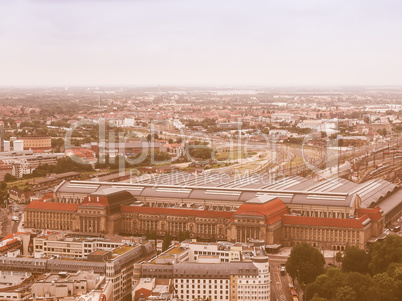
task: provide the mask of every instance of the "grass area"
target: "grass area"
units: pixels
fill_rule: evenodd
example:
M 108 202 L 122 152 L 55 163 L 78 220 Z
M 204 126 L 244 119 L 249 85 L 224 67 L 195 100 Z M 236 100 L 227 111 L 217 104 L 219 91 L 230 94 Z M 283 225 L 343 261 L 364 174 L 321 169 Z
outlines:
M 267 162 L 264 160 L 256 160 L 258 161 L 249 162 L 240 166 L 235 168 L 235 172 L 238 174 L 243 174 L 249 171 L 250 172 L 254 171 L 262 167 Z
M 296 154 L 294 154 L 294 156 L 290 162 L 287 163 L 282 167 L 286 169 L 286 168 L 290 168 L 291 164 L 292 166 L 293 167 L 303 165 L 305 164 L 303 159 L 300 155 Z
M 182 253 L 186 250 L 180 249 L 179 247 L 175 247 L 177 248 L 174 248 L 170 250 L 167 252 L 166 253 L 166 254 L 173 255 L 177 255 Z
M 116 255 L 121 255 L 130 250 L 134 248 L 132 247 L 127 246 L 123 246 L 119 248 L 118 248 L 114 250 L 113 249 L 113 254 Z
M 12 187 L 16 186 L 20 189 L 22 190 L 29 187 L 28 181 L 33 180 L 43 179 L 43 177 L 35 177 L 37 178 L 25 179 L 21 179 L 16 181 L 10 182 L 7 183 L 8 188 L 12 188 Z
M 131 129 L 126 129 L 125 132 L 130 132 L 130 133 L 135 135 L 140 138 L 140 137 L 144 137 L 145 135 L 145 137 L 150 133 L 148 129 L 136 128 L 129 128 Z
M 234 149 L 231 153 L 230 149 L 229 151 L 221 151 L 216 154 L 215 158 L 220 161 L 225 161 L 243 159 L 248 158 L 253 156 L 257 154 L 257 153 L 253 151 L 243 152 L 239 149 Z

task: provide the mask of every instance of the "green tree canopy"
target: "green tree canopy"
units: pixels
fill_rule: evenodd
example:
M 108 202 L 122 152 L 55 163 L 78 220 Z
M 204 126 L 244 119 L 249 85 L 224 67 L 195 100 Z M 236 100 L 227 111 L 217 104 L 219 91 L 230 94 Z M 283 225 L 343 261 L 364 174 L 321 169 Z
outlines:
M 375 300 L 382 301 L 395 301 L 400 300 L 401 295 L 398 295 L 398 291 L 401 289 L 397 287 L 398 282 L 393 278 L 391 277 L 386 273 L 382 273 L 374 275 L 373 279 L 376 286 L 377 299 Z
M 165 232 L 165 235 L 163 239 L 162 247 L 162 251 L 166 251 L 169 247 L 171 243 L 173 238 L 172 237 L 170 233 L 171 232 Z
M 320 297 L 318 294 L 315 294 L 312 299 L 309 300 L 312 301 L 328 301 L 328 299 Z
M 191 233 L 188 231 L 180 231 L 178 236 L 178 240 L 181 242 L 185 240 L 190 238 L 191 237 Z
M 356 301 L 357 299 L 357 295 L 355 291 L 349 286 L 343 286 L 338 289 L 335 295 L 334 301 Z
M 293 280 L 298 276 L 300 282 L 306 283 L 310 283 L 314 281 L 318 275 L 324 273 L 324 267 L 325 261 L 323 256 L 319 250 L 313 247 L 307 243 L 303 243 L 297 245 L 293 247 L 290 255 L 286 263 L 286 268 Z
M 9 173 L 7 173 L 4 177 L 4 181 L 6 182 L 10 182 L 18 180 L 17 179 L 17 178 Z
M 331 268 L 327 269 L 326 273 L 318 276 L 314 282 L 307 285 L 307 300 L 313 300 L 313 296 L 324 298 L 330 301 L 350 300 L 351 301 L 397 301 L 401 295 L 402 291 L 402 267 L 395 265 L 390 270 L 391 274 L 386 273 L 376 274 L 373 278 L 368 274 L 362 274 L 358 272 L 344 272 L 337 268 Z
M 369 265 L 370 271 L 374 274 L 382 273 L 386 271 L 388 267 L 391 263 L 402 263 L 402 237 L 395 235 L 390 235 L 382 242 L 377 242 L 372 246 L 370 254 L 371 254 L 371 261 Z
M 351 272 L 355 271 L 363 274 L 368 273 L 368 267 L 370 260 L 369 255 L 363 250 L 355 246 L 351 246 L 346 248 L 342 261 L 342 267 L 343 271 L 347 272 Z

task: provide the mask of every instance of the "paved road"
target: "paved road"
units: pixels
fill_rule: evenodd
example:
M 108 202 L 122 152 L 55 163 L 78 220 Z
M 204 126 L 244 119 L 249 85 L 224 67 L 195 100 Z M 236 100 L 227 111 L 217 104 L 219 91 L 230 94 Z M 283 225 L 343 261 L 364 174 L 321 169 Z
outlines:
M 7 235 L 5 234 L 20 232 L 23 228 L 22 229 L 23 217 L 23 212 L 26 205 L 25 205 L 14 203 L 10 204 L 8 209 L 9 209 L 6 216 L 6 219 L 3 224 L 3 235 Z M 19 218 L 18 222 L 13 220 L 14 215 L 15 216 Z M 14 207 L 18 207 L 18 211 L 14 211 Z
M 270 263 L 271 271 L 271 300 L 285 301 L 292 300 L 292 297 L 289 290 L 289 284 L 293 284 L 291 278 L 287 272 L 284 276 L 280 274 L 281 264 L 285 264 L 285 259 L 280 262 L 276 262 L 274 263 L 271 259 Z
M 282 264 L 285 264 L 291 251 L 291 247 L 286 247 L 281 249 L 280 253 L 276 254 L 268 254 L 269 258 L 271 274 L 271 300 L 276 301 L 282 301 L 293 300 L 289 290 L 289 283 L 292 283 L 292 279 L 286 272 L 284 276 L 280 276 L 280 269 Z M 336 251 L 328 250 L 321 250 L 325 258 L 326 264 L 331 264 L 335 265 L 335 255 Z M 303 300 L 302 297 L 302 291 L 300 287 L 295 282 L 296 291 L 299 297 L 299 301 Z M 402 224 L 402 219 L 400 220 L 401 224 Z

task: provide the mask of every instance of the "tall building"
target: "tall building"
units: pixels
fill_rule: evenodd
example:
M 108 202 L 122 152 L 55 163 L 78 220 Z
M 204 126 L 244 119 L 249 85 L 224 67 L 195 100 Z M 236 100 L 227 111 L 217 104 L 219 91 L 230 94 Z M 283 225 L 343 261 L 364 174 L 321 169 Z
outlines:
M 3 152 L 4 150 L 4 123 L 0 121 L 0 152 Z

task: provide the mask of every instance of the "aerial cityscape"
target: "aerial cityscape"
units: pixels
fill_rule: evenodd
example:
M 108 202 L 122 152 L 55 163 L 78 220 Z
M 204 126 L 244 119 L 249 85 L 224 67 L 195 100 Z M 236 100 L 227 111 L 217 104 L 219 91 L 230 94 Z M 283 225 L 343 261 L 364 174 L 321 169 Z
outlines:
M 24 0 L 12 2 L 0 1 L 1 62 L 0 83 L 0 300 L 87 301 L 258 301 L 398 301 L 402 293 L 402 84 L 401 79 L 402 43 L 394 38 L 402 24 L 402 5 L 393 0 L 381 5 L 375 2 L 317 1 L 188 1 Z

